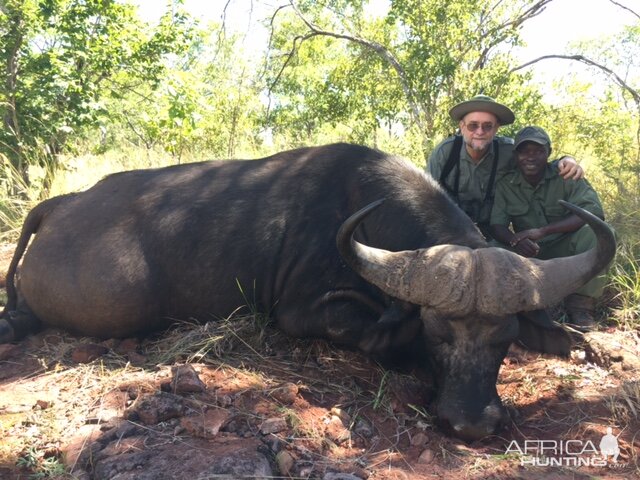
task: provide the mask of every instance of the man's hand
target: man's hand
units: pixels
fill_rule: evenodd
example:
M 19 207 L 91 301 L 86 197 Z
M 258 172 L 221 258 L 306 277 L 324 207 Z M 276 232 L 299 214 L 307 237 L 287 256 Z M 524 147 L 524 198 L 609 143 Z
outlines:
M 560 175 L 566 180 L 572 179 L 574 180 L 578 180 L 584 177 L 584 171 L 581 166 L 577 164 L 575 158 L 568 156 L 563 156 L 558 162 L 558 170 Z
M 513 243 L 515 244 L 519 243 L 522 239 L 529 239 L 533 241 L 539 240 L 545 237 L 546 233 L 540 228 L 534 228 L 532 229 L 524 230 L 514 234 L 513 237 Z
M 516 244 L 515 249 L 516 253 L 522 256 L 527 257 L 535 257 L 539 253 L 540 249 L 539 245 L 535 242 L 529 239 L 524 239 Z
M 515 234 L 514 235 L 511 242 L 511 247 L 519 254 L 526 257 L 535 257 L 540 252 L 540 248 L 536 241 L 544 237 L 545 235 L 541 229 L 536 228 L 522 231 Z

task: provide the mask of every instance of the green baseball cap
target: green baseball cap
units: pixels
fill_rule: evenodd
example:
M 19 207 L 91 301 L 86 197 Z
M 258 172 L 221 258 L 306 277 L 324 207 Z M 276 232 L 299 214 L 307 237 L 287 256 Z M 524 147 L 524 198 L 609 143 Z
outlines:
M 549 136 L 543 128 L 536 126 L 527 126 L 520 130 L 516 135 L 514 142 L 514 148 L 517 149 L 519 145 L 523 143 L 528 141 L 532 142 L 549 147 L 551 147 L 551 141 Z
M 491 97 L 484 95 L 477 95 L 469 100 L 459 103 L 450 109 L 449 113 L 451 118 L 456 121 L 460 121 L 466 114 L 473 112 L 486 112 L 491 113 L 496 116 L 501 125 L 505 125 L 512 124 L 515 120 L 515 116 L 512 110 L 506 106 L 497 102 Z

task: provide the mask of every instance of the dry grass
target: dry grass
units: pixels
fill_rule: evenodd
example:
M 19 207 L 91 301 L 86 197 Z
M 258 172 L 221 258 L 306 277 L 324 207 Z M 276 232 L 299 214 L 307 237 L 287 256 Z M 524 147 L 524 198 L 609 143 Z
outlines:
M 61 439 L 71 438 L 87 424 L 87 419 L 100 424 L 101 401 L 111 392 L 134 389 L 136 395 L 157 391 L 159 381 L 169 376 L 170 365 L 177 363 L 196 363 L 215 368 L 224 368 L 230 377 L 242 378 L 247 387 L 265 395 L 277 385 L 286 380 L 293 382 L 303 391 L 313 391 L 315 395 L 336 394 L 356 412 L 371 402 L 371 391 L 378 387 L 373 379 L 370 392 L 355 386 L 354 377 L 344 376 L 344 364 L 352 364 L 354 354 L 332 349 L 324 342 L 298 341 L 290 339 L 247 314 L 201 325 L 180 323 L 165 334 L 155 339 L 145 341 L 142 346 L 147 360 L 143 366 L 132 366 L 125 357 L 112 351 L 99 359 L 87 364 L 76 364 L 71 361 L 71 354 L 76 347 L 92 339 L 73 337 L 63 333 L 44 335 L 36 348 L 30 349 L 29 355 L 41 365 L 38 372 L 13 382 L 11 388 L 15 391 L 26 390 L 40 392 L 30 400 L 31 404 L 10 425 L 4 415 L 0 428 L 3 437 L 13 439 L 11 443 L 3 442 L 6 448 L 0 450 L 0 460 L 11 463 L 19 462 L 46 477 L 45 459 L 58 458 Z M 273 356 L 271 345 L 284 342 L 292 354 L 288 356 Z M 294 410 L 284 409 L 292 427 L 302 422 Z M 314 438 L 312 430 L 295 428 L 296 432 Z M 33 402 L 44 401 L 45 408 L 32 409 Z
M 470 449 L 437 433 L 432 418 L 422 406 L 414 403 L 403 411 L 399 410 L 396 395 L 404 392 L 408 377 L 381 368 L 360 354 L 334 348 L 325 342 L 292 339 L 252 315 L 230 317 L 203 325 L 180 323 L 163 335 L 145 341 L 139 346 L 146 359 L 142 366 L 133 366 L 113 349 L 106 355 L 88 364 L 75 364 L 70 359 L 72 351 L 79 345 L 92 340 L 57 333 L 41 336 L 38 344 L 28 348 L 29 353 L 40 365 L 39 372 L 12 382 L 11 389 L 36 391 L 36 395 L 49 395 L 38 399 L 52 401 L 49 407 L 21 412 L 11 425 L 4 425 L 5 416 L 1 416 L 3 437 L 12 439 L 10 450 L 1 452 L 6 460 L 16 461 L 16 455 L 33 463 L 32 472 L 41 473 L 51 466 L 45 462 L 59 458 L 61 443 L 86 429 L 88 420 L 99 426 L 108 410 L 105 399 L 117 392 L 131 393 L 131 398 L 158 391 L 160 383 L 169 381 L 171 364 L 192 363 L 209 372 L 221 372 L 221 378 L 242 383 L 241 394 L 274 402 L 269 393 L 285 382 L 294 383 L 308 403 L 307 407 L 280 405 L 277 411 L 288 420 L 290 431 L 282 440 L 289 448 L 298 448 L 299 442 L 306 442 L 307 453 L 317 466 L 356 463 L 371 466 L 393 464 L 410 475 L 415 465 L 404 460 L 407 440 L 419 430 L 433 439 L 429 447 L 434 453 L 436 463 L 456 478 L 472 478 L 490 474 L 497 468 L 517 468 L 520 459 L 503 454 L 510 439 L 495 439 L 486 445 Z M 512 433 L 516 438 L 533 439 L 556 434 L 561 438 L 588 439 L 608 424 L 623 429 L 625 425 L 637 425 L 640 400 L 638 382 L 628 382 L 609 395 L 607 418 L 595 418 L 590 408 L 603 400 L 585 395 L 588 391 L 595 393 L 611 381 L 607 373 L 592 366 L 522 353 L 523 357 L 521 368 L 511 368 L 501 380 L 516 383 L 519 387 L 503 395 L 507 403 L 522 410 L 525 417 L 514 422 Z M 347 455 L 323 436 L 323 421 L 331 416 L 332 407 L 347 412 L 352 425 L 363 419 L 376 426 L 378 441 Z M 543 404 L 527 410 L 527 397 L 558 399 L 548 407 Z M 255 417 L 255 412 L 248 410 L 240 415 Z M 145 426 L 159 435 L 171 434 Z M 170 441 L 182 441 L 177 436 Z
M 0 454 L 0 464 L 16 463 L 32 471 L 32 478 L 48 477 L 53 472 L 59 474 L 60 439 L 71 437 L 83 428 L 89 419 L 95 417 L 95 412 L 102 412 L 101 401 L 113 390 L 118 390 L 123 378 L 142 384 L 148 376 L 141 368 L 133 367 L 120 357 L 114 354 L 89 364 L 70 364 L 69 354 L 78 344 L 80 340 L 64 335 L 56 335 L 44 340 L 41 346 L 29 353 L 41 366 L 40 371 L 12 382 L 11 389 L 3 394 L 3 403 L 13 400 L 23 404 L 20 413 L 9 421 L 3 414 L 0 423 L 1 437 L 5 438 Z M 101 423 L 104 419 L 98 417 L 91 422 Z
M 607 403 L 613 419 L 620 425 L 625 425 L 634 420 L 640 420 L 640 381 L 631 381 L 623 384 L 619 391 L 609 397 Z

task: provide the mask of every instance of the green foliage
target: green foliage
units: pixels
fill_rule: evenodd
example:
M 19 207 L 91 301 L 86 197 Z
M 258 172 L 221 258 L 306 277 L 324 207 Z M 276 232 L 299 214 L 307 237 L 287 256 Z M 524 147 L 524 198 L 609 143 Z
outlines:
M 182 11 L 179 0 L 151 27 L 138 19 L 132 6 L 116 0 L 6 0 L 0 3 L 0 60 L 4 77 L 0 85 L 0 111 L 5 125 L 0 131 L 0 234 L 13 239 L 27 210 L 40 196 L 84 188 L 108 172 L 206 158 L 251 158 L 302 145 L 347 141 L 365 144 L 406 156 L 422 167 L 433 146 L 456 129 L 447 112 L 454 103 L 483 92 L 511 106 L 517 115 L 515 124 L 501 128 L 501 134 L 511 135 L 527 124 L 542 125 L 551 135 L 555 154 L 571 154 L 581 163 L 603 200 L 607 217 L 617 231 L 626 254 L 619 256 L 612 274 L 613 286 L 629 298 L 621 303 L 638 305 L 634 281 L 640 242 L 640 54 L 640 24 L 632 25 L 612 38 L 575 45 L 575 51 L 621 75 L 617 78 L 593 66 L 593 82 L 568 75 L 555 87 L 556 98 L 542 95 L 550 88 L 534 84 L 530 72 L 512 71 L 517 64 L 510 52 L 521 43 L 520 27 L 552 0 L 390 0 L 388 11 L 372 12 L 368 0 L 296 0 L 277 10 L 268 11 L 269 50 L 257 52 L 243 48 L 242 35 L 229 33 L 216 23 L 203 28 Z M 93 163 L 101 158 L 113 162 L 109 169 Z M 608 80 L 606 90 L 594 80 Z M 95 177 L 79 179 L 89 169 Z M 37 175 L 36 164 L 48 175 Z
M 39 198 L 44 178 L 44 172 L 41 168 L 38 175 L 32 170 L 32 182 L 28 185 L 20 171 L 4 156 L 0 153 L 0 242 L 4 243 L 13 242 L 18 238 L 24 218 Z
M 57 457 L 47 456 L 45 452 L 37 449 L 35 447 L 31 447 L 24 452 L 18 459 L 17 464 L 18 467 L 24 468 L 32 472 L 28 478 L 32 479 L 53 478 L 59 478 L 67 472 L 64 466 Z
M 387 384 L 389 373 L 388 371 L 385 371 L 380 381 L 377 392 L 376 392 L 373 404 L 373 408 L 377 409 L 381 408 L 384 404 L 386 400 L 385 400 L 388 394 L 387 389 Z
M 631 244 L 625 240 L 618 250 L 616 261 L 610 273 L 610 287 L 615 293 L 613 315 L 614 320 L 620 325 L 629 329 L 633 329 L 640 324 L 640 243 Z
M 41 158 L 55 166 L 56 157 L 66 146 L 70 137 L 81 135 L 87 128 L 94 127 L 110 114 L 106 104 L 108 98 L 120 98 L 137 85 L 143 83 L 151 88 L 158 84 L 165 70 L 163 58 L 167 53 L 179 51 L 188 43 L 187 17 L 178 13 L 170 17 L 165 16 L 153 32 L 137 19 L 132 6 L 111 0 L 27 0 L 23 1 L 7 0 L 0 11 L 0 34 L 2 38 L 0 60 L 5 66 L 5 78 L 0 89 L 0 109 L 5 121 L 4 129 L 0 130 L 0 149 L 21 172 L 32 158 Z
M 447 113 L 452 104 L 481 92 L 494 96 L 514 106 L 530 107 L 540 102 L 536 90 L 522 86 L 529 76 L 510 73 L 511 59 L 505 50 L 520 43 L 518 26 L 541 6 L 538 2 L 523 0 L 485 2 L 454 0 L 393 0 L 386 15 L 379 17 L 365 15 L 367 0 L 352 0 L 327 3 L 301 2 L 298 10 L 280 14 L 275 25 L 273 47 L 275 63 L 269 65 L 272 101 L 275 106 L 272 121 L 284 131 L 297 131 L 303 139 L 332 127 L 341 138 L 380 146 L 380 132 L 385 132 L 389 141 L 415 128 L 422 130 L 422 137 L 407 151 L 422 151 L 417 163 L 422 163 L 436 143 L 455 129 Z
M 608 222 L 615 228 L 619 243 L 618 253 L 615 261 L 609 272 L 610 288 L 615 294 L 611 307 L 612 318 L 621 326 L 631 329 L 637 328 L 640 323 L 640 285 L 638 281 L 640 270 L 640 147 L 638 135 L 640 131 L 640 104 L 637 96 L 640 88 L 640 68 L 637 49 L 640 44 L 640 29 L 632 27 L 609 39 L 601 39 L 597 42 L 585 42 L 576 47 L 576 51 L 614 72 L 626 72 L 624 85 L 611 85 L 604 89 L 594 81 L 611 77 L 605 76 L 602 69 L 594 69 L 592 81 L 580 81 L 576 76 L 568 76 L 565 82 L 555 87 L 564 94 L 553 108 L 547 108 L 547 117 L 541 123 L 550 130 L 556 153 L 568 153 L 578 159 L 586 169 L 587 177 L 598 192 L 604 206 Z
M 125 122 L 130 132 L 135 135 L 142 145 L 149 149 L 159 144 L 164 149 L 180 161 L 188 145 L 193 145 L 198 122 L 201 116 L 198 105 L 200 95 L 191 75 L 185 72 L 175 72 L 172 77 L 164 80 L 160 86 L 153 91 L 149 92 L 144 102 L 134 101 L 132 107 L 138 110 L 135 114 L 132 109 L 125 110 L 119 120 Z M 152 102 L 145 101 L 152 98 Z
M 121 133 L 110 141 L 116 144 L 124 140 L 149 149 L 159 147 L 172 154 L 177 161 L 181 161 L 185 154 L 209 155 L 218 158 L 232 158 L 244 149 L 253 153 L 262 141 L 257 134 L 260 127 L 260 109 L 259 93 L 251 77 L 255 73 L 250 66 L 250 60 L 243 55 L 236 36 L 220 37 L 216 31 L 209 32 L 199 31 L 190 47 L 180 58 L 176 58 L 174 63 L 153 91 L 147 91 L 142 95 L 134 94 L 112 102 L 114 113 L 120 109 L 120 113 L 114 115 L 110 130 Z

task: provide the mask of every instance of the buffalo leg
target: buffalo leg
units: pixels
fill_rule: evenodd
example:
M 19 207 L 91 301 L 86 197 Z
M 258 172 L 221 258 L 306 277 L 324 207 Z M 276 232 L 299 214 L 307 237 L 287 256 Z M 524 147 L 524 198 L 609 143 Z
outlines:
M 23 303 L 15 310 L 5 312 L 4 318 L 0 319 L 0 344 L 20 340 L 28 335 L 36 332 L 41 329 L 42 323 L 29 308 L 28 306 Z
M 302 314 L 298 311 L 280 309 L 276 315 L 280 327 L 290 335 L 301 337 L 323 337 L 336 343 L 358 348 L 363 351 L 375 354 L 410 343 L 415 337 L 421 325 L 416 307 L 408 304 L 400 306 L 394 303 L 386 306 L 362 292 L 351 290 L 329 291 L 313 303 L 309 313 Z

